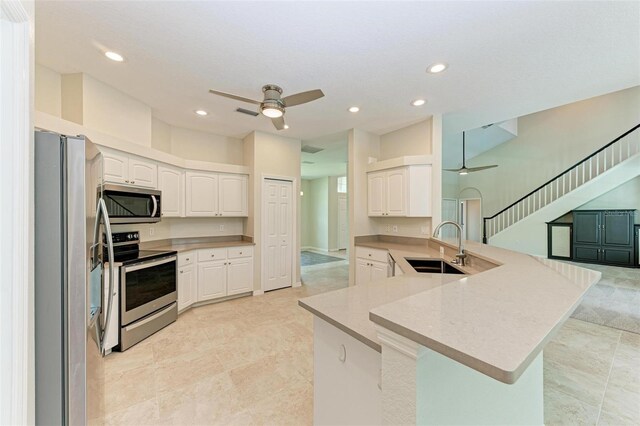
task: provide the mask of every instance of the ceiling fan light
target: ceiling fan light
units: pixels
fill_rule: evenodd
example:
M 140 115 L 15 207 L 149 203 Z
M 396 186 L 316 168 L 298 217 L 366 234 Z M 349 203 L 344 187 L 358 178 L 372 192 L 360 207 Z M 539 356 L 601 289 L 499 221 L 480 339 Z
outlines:
M 468 174 L 468 171 L 466 169 L 462 169 L 464 170 L 460 170 L 459 173 L 458 171 L 459 175 L 463 176 Z
M 284 112 L 282 108 L 277 107 L 273 106 L 264 106 L 261 111 L 264 115 L 270 118 L 278 118 L 282 116 L 283 116 Z

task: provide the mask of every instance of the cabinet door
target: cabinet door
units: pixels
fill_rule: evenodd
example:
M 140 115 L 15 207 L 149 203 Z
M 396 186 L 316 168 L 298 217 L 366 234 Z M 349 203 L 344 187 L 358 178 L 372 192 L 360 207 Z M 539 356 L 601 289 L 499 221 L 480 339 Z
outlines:
M 106 182 L 110 182 L 126 184 L 130 183 L 128 174 L 129 172 L 129 160 L 127 155 L 114 152 L 105 152 L 103 155 L 103 180 Z
M 133 185 L 147 187 L 157 189 L 157 166 L 154 162 L 135 157 L 129 157 L 129 171 L 128 175 L 129 179 L 129 183 Z
M 230 295 L 248 292 L 253 290 L 253 258 L 238 258 L 227 261 L 227 294 Z
M 355 281 L 356 285 L 365 284 L 371 281 L 371 269 L 370 262 L 363 259 L 357 258 L 356 260 Z
M 385 194 L 385 172 L 368 173 L 368 216 L 381 216 L 386 215 L 386 207 L 385 203 L 386 199 Z
M 388 276 L 388 264 L 385 262 L 371 261 L 371 281 L 374 281 L 387 278 Z
M 574 245 L 583 245 L 587 244 L 600 245 L 601 239 L 601 212 L 595 211 L 574 211 L 573 216 L 573 231 Z
M 161 192 L 162 212 L 162 217 L 179 217 L 184 215 L 184 172 L 179 169 L 160 165 L 158 168 L 158 188 Z
M 194 216 L 209 217 L 218 215 L 218 175 L 209 173 L 186 172 L 186 216 Z
M 181 311 L 196 302 L 196 271 L 194 265 L 188 265 L 179 268 L 178 281 L 178 311 Z
M 226 296 L 227 271 L 226 260 L 221 261 L 203 262 L 198 264 L 198 274 L 197 278 L 198 296 L 198 301 L 203 301 Z
M 219 180 L 219 214 L 222 216 L 232 216 L 237 217 L 248 216 L 248 176 L 244 175 L 220 174 L 218 178 Z
M 407 180 L 407 168 L 392 169 L 386 173 L 385 185 L 386 207 L 386 212 L 388 216 L 407 216 L 407 191 L 408 187 Z
M 603 213 L 603 239 L 602 244 L 608 246 L 616 246 L 633 247 L 633 212 L 627 211 L 620 211 L 618 212 L 612 211 Z
M 609 264 L 624 266 L 633 266 L 633 248 L 612 248 L 609 246 L 605 246 L 601 251 L 601 256 L 602 262 Z
M 573 260 L 578 262 L 582 261 L 587 262 L 598 262 L 600 259 L 600 247 L 594 245 L 578 246 L 574 245 L 573 256 Z

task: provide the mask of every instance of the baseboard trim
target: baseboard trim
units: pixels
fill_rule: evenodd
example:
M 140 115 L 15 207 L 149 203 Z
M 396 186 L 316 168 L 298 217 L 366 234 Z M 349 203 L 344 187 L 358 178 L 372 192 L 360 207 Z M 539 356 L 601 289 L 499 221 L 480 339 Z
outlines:
M 263 290 L 254 290 L 253 292 L 253 296 L 257 296 L 265 294 Z
M 294 288 L 297 287 L 301 287 L 302 284 L 301 281 L 299 281 L 295 283 L 291 286 Z
M 318 251 L 326 253 L 330 252 L 329 251 L 328 249 L 319 248 L 310 246 L 306 247 L 302 247 L 301 250 L 301 251 L 310 250 Z

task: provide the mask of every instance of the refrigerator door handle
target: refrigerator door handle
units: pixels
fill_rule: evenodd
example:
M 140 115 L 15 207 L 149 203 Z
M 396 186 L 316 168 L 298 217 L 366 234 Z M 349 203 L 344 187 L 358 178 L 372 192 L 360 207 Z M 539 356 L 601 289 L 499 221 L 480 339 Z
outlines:
M 104 324 L 100 324 L 99 317 L 96 322 L 98 334 L 98 343 L 100 352 L 104 357 L 105 353 L 104 346 L 108 333 L 108 327 L 112 312 L 114 285 L 114 279 L 115 271 L 113 259 L 114 259 L 113 244 L 111 227 L 108 212 L 104 201 L 101 197 L 98 201 L 95 226 L 94 227 L 94 243 L 92 246 L 92 266 L 94 266 L 100 261 L 97 255 L 97 248 L 100 244 L 100 216 L 102 215 L 104 221 L 107 245 L 109 264 L 109 275 L 108 302 Z M 104 294 L 104 289 L 101 287 L 100 295 Z
M 157 202 L 156 196 L 155 195 L 151 195 L 151 196 L 153 203 L 153 210 L 151 214 L 151 218 L 154 218 L 156 214 L 158 205 Z

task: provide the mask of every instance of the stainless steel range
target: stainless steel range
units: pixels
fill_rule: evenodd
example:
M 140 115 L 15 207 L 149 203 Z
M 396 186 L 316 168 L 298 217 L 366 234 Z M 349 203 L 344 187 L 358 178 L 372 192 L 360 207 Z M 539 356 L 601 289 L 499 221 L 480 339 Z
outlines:
M 115 263 L 120 269 L 120 313 L 119 317 L 120 331 L 119 345 L 115 350 L 124 351 L 154 333 L 173 322 L 177 319 L 177 251 L 152 251 L 139 249 L 139 232 L 124 232 L 122 233 L 113 233 L 114 259 Z

